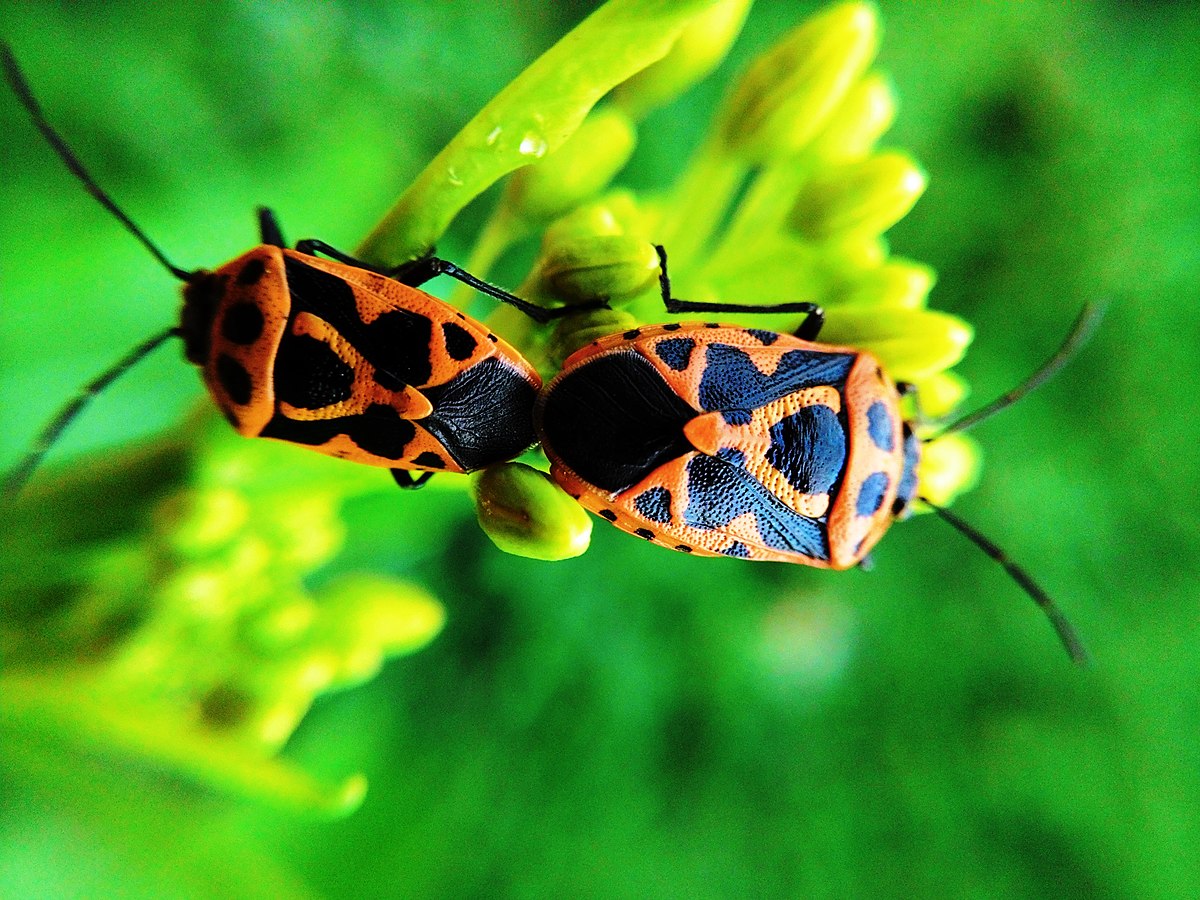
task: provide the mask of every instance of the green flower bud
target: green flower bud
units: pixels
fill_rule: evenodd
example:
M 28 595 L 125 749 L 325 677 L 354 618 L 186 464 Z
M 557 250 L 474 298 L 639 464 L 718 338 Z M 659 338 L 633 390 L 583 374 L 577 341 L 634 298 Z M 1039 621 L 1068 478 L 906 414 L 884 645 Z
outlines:
M 982 461 L 982 454 L 978 444 L 967 434 L 949 434 L 923 446 L 921 458 L 918 467 L 918 494 L 938 506 L 948 506 L 961 494 L 971 490 L 978 482 Z M 922 511 L 923 504 L 915 504 L 915 511 Z
M 861 76 L 876 53 L 878 23 L 872 5 L 852 2 L 838 5 L 806 21 L 750 66 L 727 102 L 719 121 L 726 147 L 755 164 L 798 153 L 818 133 L 851 87 Z
M 866 349 L 879 357 L 885 369 L 894 380 L 917 381 L 953 365 L 961 359 L 973 336 L 973 329 L 969 324 L 953 315 L 924 309 L 914 310 L 888 308 L 840 307 L 831 311 L 821 335 L 821 341 Z
M 629 117 L 620 109 L 609 107 L 591 113 L 576 132 L 560 147 L 535 166 L 526 167 L 515 172 L 508 183 L 504 204 L 519 218 L 536 221 L 544 221 L 560 215 L 599 193 L 627 163 L 636 145 L 636 129 Z
M 883 265 L 887 258 L 889 250 L 887 243 L 880 235 L 867 232 L 837 234 L 834 238 L 821 244 L 820 249 L 826 270 L 834 276 L 831 280 L 852 279 L 864 272 L 876 269 Z
M 914 382 L 916 403 L 913 410 L 914 414 L 925 420 L 937 420 L 947 416 L 957 409 L 970 393 L 969 384 L 955 372 L 946 370 Z
M 556 323 L 543 352 L 548 365 L 555 371 L 560 370 L 566 359 L 577 350 L 602 337 L 627 331 L 638 326 L 638 320 L 626 310 L 599 309 L 561 318 Z
M 477 515 L 482 529 L 499 549 L 515 555 L 542 560 L 563 560 L 581 555 L 588 548 L 592 524 L 588 514 L 546 474 L 522 463 L 506 463 L 492 466 L 474 476 Z
M 260 653 L 270 655 L 290 649 L 305 639 L 318 616 L 318 608 L 311 598 L 299 592 L 279 587 L 272 593 L 270 605 L 255 611 L 241 626 L 242 637 L 248 646 Z
M 235 538 L 247 521 L 248 505 L 241 494 L 231 489 L 214 486 L 205 488 L 185 488 L 171 494 L 158 503 L 154 511 L 154 517 L 158 530 L 164 533 L 170 546 L 182 555 L 194 557 L 210 551 Z
M 243 730 L 247 737 L 256 743 L 272 750 L 280 749 L 288 740 L 311 707 L 311 697 L 295 696 L 279 696 L 271 698 L 253 711 L 253 715 L 249 717 Z
M 614 190 L 595 202 L 583 205 L 554 222 L 546 229 L 543 240 L 543 247 L 604 235 L 642 234 L 644 216 L 632 194 L 623 190 Z
M 345 527 L 338 513 L 339 500 L 329 493 L 307 486 L 287 493 L 286 498 L 272 498 L 279 503 L 268 508 L 267 502 L 257 504 L 260 517 L 253 522 L 256 531 L 270 541 L 275 559 L 279 564 L 305 571 L 315 567 L 332 557 L 342 546 L 345 536 Z
M 810 148 L 811 156 L 823 163 L 845 163 L 866 157 L 894 121 L 896 110 L 896 99 L 890 80 L 878 73 L 870 73 L 851 88 L 814 140 Z
M 445 619 L 444 607 L 431 595 L 416 585 L 376 575 L 356 574 L 342 577 L 324 588 L 318 595 L 322 611 L 316 630 L 318 641 L 329 649 L 335 657 L 335 676 L 339 687 L 362 682 L 376 674 L 385 659 L 414 652 L 429 643 L 442 629 Z
M 626 235 L 596 235 L 569 240 L 546 243 L 539 265 L 539 273 L 545 291 L 568 302 L 583 302 L 633 297 L 643 292 L 658 279 L 659 262 L 655 248 L 645 240 Z
M 790 226 L 806 238 L 816 241 L 826 240 L 840 234 L 853 233 L 881 234 L 906 215 L 924 191 L 927 183 L 926 175 L 906 153 L 891 151 L 878 154 L 860 162 L 822 170 L 803 187 L 789 217 Z
M 611 96 L 612 101 L 626 111 L 634 120 L 639 120 L 652 110 L 665 104 L 705 77 L 721 63 L 740 31 L 750 5 L 750 0 L 723 0 L 695 17 L 683 30 L 667 55 L 616 87 Z
M 843 290 L 835 293 L 831 299 L 835 302 L 868 306 L 882 306 L 905 309 L 915 309 L 924 307 L 929 293 L 936 281 L 936 273 L 929 265 L 894 257 L 882 265 L 862 271 L 857 279 Z

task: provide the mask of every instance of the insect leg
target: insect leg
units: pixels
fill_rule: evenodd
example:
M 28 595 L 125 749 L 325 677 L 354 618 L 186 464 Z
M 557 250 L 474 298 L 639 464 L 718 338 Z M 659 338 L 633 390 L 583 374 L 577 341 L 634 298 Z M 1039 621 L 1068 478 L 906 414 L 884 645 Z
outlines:
M 671 296 L 670 281 L 667 268 L 667 256 L 664 246 L 656 245 L 660 263 L 660 286 L 663 303 L 668 313 L 707 312 L 752 313 L 805 313 L 806 317 L 794 334 L 804 340 L 815 340 L 824 324 L 824 311 L 819 305 L 809 302 L 793 302 L 765 305 L 761 304 L 755 305 L 681 300 Z
M 423 487 L 435 473 L 427 471 L 421 474 L 418 478 L 414 479 L 410 471 L 405 469 L 390 469 L 393 477 L 399 487 L 406 490 L 414 490 Z

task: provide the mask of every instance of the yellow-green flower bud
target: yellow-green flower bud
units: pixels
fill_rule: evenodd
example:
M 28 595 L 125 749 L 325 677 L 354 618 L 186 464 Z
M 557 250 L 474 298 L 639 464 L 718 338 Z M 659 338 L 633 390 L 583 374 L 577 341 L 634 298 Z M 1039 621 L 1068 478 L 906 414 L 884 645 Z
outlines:
M 726 147 L 753 164 L 796 154 L 818 133 L 850 88 L 862 75 L 876 53 L 878 23 L 872 5 L 852 1 L 835 6 L 790 31 L 780 43 L 753 62 L 736 87 L 719 120 Z
M 723 0 L 698 15 L 685 27 L 667 55 L 616 87 L 611 96 L 614 103 L 624 109 L 633 119 L 638 120 L 654 109 L 665 104 L 708 75 L 724 58 L 740 31 L 750 5 L 750 0 Z
M 971 490 L 977 483 L 981 467 L 982 455 L 978 444 L 968 435 L 954 433 L 944 436 L 924 446 L 918 469 L 918 494 L 938 506 L 948 506 L 961 494 Z M 921 504 L 915 504 L 915 509 L 921 512 Z
M 879 357 L 885 369 L 895 380 L 918 381 L 955 364 L 961 359 L 973 336 L 973 329 L 968 323 L 950 314 L 925 309 L 911 310 L 880 307 L 839 307 L 831 311 L 821 335 L 821 341 L 866 349 Z
M 248 504 L 239 492 L 226 488 L 214 486 L 206 488 L 183 488 L 162 499 L 154 509 L 154 519 L 158 530 L 164 534 L 171 547 L 185 556 L 196 556 L 212 550 L 233 539 L 245 524 L 248 514 Z
M 644 217 L 633 194 L 624 190 L 614 190 L 595 202 L 583 205 L 554 222 L 546 229 L 543 240 L 544 247 L 580 239 L 603 235 L 641 234 Z
M 388 657 L 414 652 L 429 643 L 442 629 L 445 619 L 444 608 L 433 596 L 419 586 L 376 575 L 356 574 L 341 577 L 321 590 L 318 598 L 324 611 L 318 628 L 325 628 L 328 635 L 338 635 L 334 641 L 343 659 L 343 668 L 338 677 L 366 677 L 365 672 L 355 674 L 354 659 L 381 655 Z
M 544 356 L 549 366 L 557 372 L 570 355 L 595 340 L 608 335 L 622 333 L 638 326 L 638 320 L 626 310 L 600 309 L 563 317 L 557 321 L 544 350 Z
M 331 494 L 311 488 L 303 492 L 289 493 L 286 498 L 277 508 L 267 510 L 260 507 L 263 517 L 256 525 L 260 533 L 271 542 L 276 559 L 281 563 L 304 571 L 323 563 L 334 555 L 342 546 L 345 536 L 345 526 L 338 513 L 339 500 Z
M 537 164 L 517 170 L 509 181 L 504 202 L 508 209 L 519 218 L 540 222 L 556 217 L 598 194 L 627 163 L 636 145 L 636 129 L 629 117 L 620 109 L 608 107 L 592 112 L 573 135 L 560 147 Z
M 596 235 L 563 241 L 547 242 L 539 267 L 543 288 L 548 293 L 567 302 L 582 302 L 625 298 L 639 295 L 658 279 L 659 261 L 654 247 L 645 240 L 625 235 Z
M 809 152 L 813 158 L 824 163 L 845 163 L 863 158 L 871 152 L 878 140 L 893 123 L 896 112 L 896 99 L 890 80 L 876 72 L 869 74 L 850 89 L 841 103 L 831 115 L 820 133 L 814 138 Z
M 961 405 L 970 392 L 969 384 L 955 372 L 946 370 L 914 382 L 916 403 L 913 412 L 925 420 L 937 420 L 948 416 Z
M 271 603 L 267 606 L 257 610 L 242 623 L 241 632 L 246 644 L 258 652 L 269 655 L 285 651 L 305 640 L 318 615 L 318 608 L 311 598 L 299 592 L 277 586 L 272 592 Z
M 245 733 L 256 742 L 273 750 L 280 748 L 287 741 L 311 706 L 311 696 L 282 696 L 271 698 L 261 707 L 255 710 L 253 716 L 246 722 Z
M 862 271 L 853 283 L 835 294 L 834 302 L 870 306 L 882 306 L 903 309 L 916 309 L 924 307 L 929 293 L 936 281 L 936 272 L 928 265 L 900 258 L 894 257 L 881 265 Z
M 522 463 L 506 463 L 488 467 L 474 477 L 477 514 L 481 527 L 498 548 L 514 555 L 543 560 L 563 560 L 581 555 L 589 545 L 592 524 L 589 515 L 546 474 Z
M 822 170 L 802 188 L 789 217 L 791 227 L 808 239 L 818 241 L 849 233 L 881 234 L 906 215 L 924 191 L 927 183 L 926 175 L 907 154 L 895 150 L 878 154 L 859 162 Z

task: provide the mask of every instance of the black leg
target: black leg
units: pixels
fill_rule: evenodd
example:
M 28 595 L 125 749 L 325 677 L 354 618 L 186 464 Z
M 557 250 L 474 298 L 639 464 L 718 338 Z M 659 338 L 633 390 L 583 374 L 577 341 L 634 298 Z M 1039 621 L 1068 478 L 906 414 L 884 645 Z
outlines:
M 446 275 L 468 285 L 478 291 L 514 307 L 535 321 L 543 324 L 572 313 L 603 307 L 604 303 L 560 307 L 551 309 L 528 302 L 496 286 L 480 280 L 448 260 L 429 255 L 405 264 L 387 273 L 406 284 L 418 286 L 438 275 Z
M 819 305 L 809 302 L 793 302 L 765 305 L 753 305 L 679 300 L 671 295 L 666 252 L 662 245 L 655 246 L 660 262 L 660 286 L 663 303 L 668 313 L 707 312 L 750 313 L 804 313 L 806 317 L 794 334 L 804 340 L 815 340 L 824 324 L 824 312 Z
M 542 307 L 524 300 L 496 286 L 480 280 L 451 262 L 432 255 L 427 255 L 390 269 L 383 269 L 350 256 L 319 240 L 308 239 L 298 242 L 295 250 L 310 255 L 319 252 L 341 262 L 391 277 L 411 287 L 418 287 L 438 275 L 446 275 L 464 283 L 478 291 L 512 306 L 539 323 L 545 323 L 572 313 L 603 307 L 604 303 L 570 306 L 552 309 Z
M 261 205 L 257 210 L 261 239 L 262 244 L 283 248 L 287 246 L 277 219 L 272 210 Z
M 425 485 L 435 473 L 429 471 L 423 472 L 418 478 L 414 479 L 410 471 L 405 469 L 392 469 L 390 470 L 397 485 L 401 488 L 407 490 L 413 490 L 418 489 Z
M 389 274 L 389 270 L 384 269 L 356 258 L 339 250 L 324 242 L 316 239 L 305 239 L 297 242 L 295 249 L 299 252 L 308 255 L 315 255 L 319 252 L 336 261 L 385 275 Z

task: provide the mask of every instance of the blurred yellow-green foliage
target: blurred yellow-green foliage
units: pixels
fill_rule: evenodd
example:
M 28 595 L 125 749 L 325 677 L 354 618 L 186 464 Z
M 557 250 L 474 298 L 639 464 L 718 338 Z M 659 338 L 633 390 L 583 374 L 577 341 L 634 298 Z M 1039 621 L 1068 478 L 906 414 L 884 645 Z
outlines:
M 552 564 L 502 554 L 477 528 L 468 492 L 436 483 L 418 495 L 377 489 L 378 474 L 271 445 L 245 456 L 238 439 L 191 410 L 203 402 L 197 375 L 166 351 L 127 376 L 75 425 L 54 456 L 76 464 L 4 524 L 5 594 L 27 597 L 31 633 L 0 621 L 0 885 L 14 896 L 1190 896 L 1200 891 L 1192 860 L 1200 846 L 1195 564 L 1197 455 L 1190 389 L 1196 370 L 1200 141 L 1193 59 L 1200 14 L 1192 4 L 883 3 L 880 58 L 902 106 L 883 144 L 906 149 L 931 177 L 923 200 L 888 234 L 892 250 L 940 273 L 932 304 L 973 323 L 977 341 L 959 369 L 983 401 L 1015 384 L 1051 350 L 1085 300 L 1111 298 L 1110 316 L 1090 348 L 1046 390 L 978 430 L 988 461 L 981 486 L 956 507 L 1033 570 L 1075 620 L 1097 660 L 1092 672 L 1072 672 L 1032 604 L 985 557 L 933 519 L 898 525 L 880 546 L 870 575 L 684 558 L 599 526 L 581 558 Z M 46 108 L 102 182 L 181 266 L 214 265 L 251 245 L 255 204 L 275 207 L 288 235 L 355 247 L 428 161 L 498 91 L 593 8 L 588 4 L 347 3 L 4 4 L 3 26 Z M 66 173 L 5 91 L 0 196 L 0 452 L 6 469 L 73 389 L 176 314 L 177 287 Z M 816 6 L 760 0 L 717 73 L 657 111 L 645 98 L 672 86 L 644 81 L 636 150 L 619 183 L 655 191 L 685 169 L 735 75 Z M 144 583 L 147 606 L 80 624 L 54 606 L 59 569 L 88 585 L 86 613 Z M 168 693 L 209 685 L 178 704 L 221 740 L 188 740 L 193 722 L 140 716 L 148 674 Z M 458 218 L 438 252 L 466 260 L 501 188 Z M 95 683 L 86 662 L 129 632 L 153 634 Z M 532 234 L 500 256 L 494 280 L 518 284 L 538 249 Z M 139 485 L 187 470 L 188 489 L 127 504 Z M 360 771 L 372 784 L 360 811 L 336 823 L 295 813 L 354 805 Z M 84 663 L 50 686 L 14 676 L 61 659 Z M 222 606 L 221 579 L 237 579 L 239 607 Z M 384 656 L 406 652 L 434 642 L 369 680 Z M 807 223 L 837 183 L 806 198 Z M 533 183 L 520 198 L 526 209 L 549 202 Z M 165 431 L 171 436 L 130 457 L 128 448 Z M 144 536 L 136 545 L 104 542 L 131 529 Z M 621 125 L 594 126 L 619 144 Z

